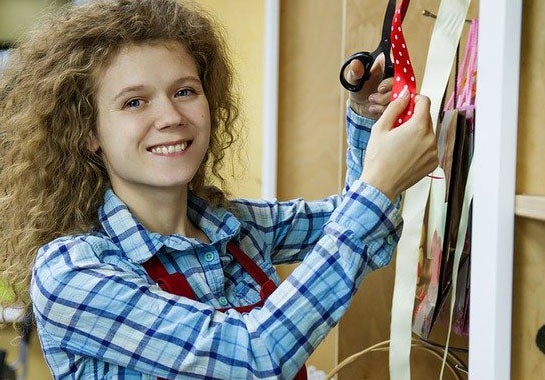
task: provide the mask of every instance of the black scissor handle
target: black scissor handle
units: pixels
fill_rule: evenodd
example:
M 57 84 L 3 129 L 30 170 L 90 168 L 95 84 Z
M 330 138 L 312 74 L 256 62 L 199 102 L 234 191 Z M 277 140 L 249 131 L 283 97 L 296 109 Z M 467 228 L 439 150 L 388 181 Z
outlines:
M 359 52 L 350 56 L 345 62 L 342 66 L 340 72 L 340 81 L 344 88 L 350 91 L 355 92 L 360 91 L 364 83 L 370 78 L 371 74 L 371 68 L 375 59 L 369 52 Z M 364 68 L 364 73 L 362 77 L 354 84 L 349 83 L 346 78 L 346 70 L 350 63 L 355 59 L 359 60 L 363 64 Z

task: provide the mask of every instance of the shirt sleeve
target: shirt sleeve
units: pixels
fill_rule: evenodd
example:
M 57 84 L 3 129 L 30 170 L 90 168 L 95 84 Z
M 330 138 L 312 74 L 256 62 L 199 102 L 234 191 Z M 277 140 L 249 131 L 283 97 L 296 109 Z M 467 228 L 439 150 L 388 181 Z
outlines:
M 151 283 L 139 265 L 125 261 L 108 261 L 106 239 L 74 238 L 55 241 L 40 249 L 33 271 L 31 295 L 41 341 L 45 352 L 64 351 L 69 359 L 48 364 L 67 376 L 75 371 L 83 358 L 96 358 L 99 362 L 122 367 L 154 377 L 173 378 L 242 379 L 273 379 L 293 377 L 314 350 L 345 312 L 352 296 L 365 274 L 389 261 L 399 234 L 401 219 L 398 208 L 376 189 L 356 180 L 327 220 L 321 237 L 298 268 L 272 294 L 261 307 L 244 314 L 236 311 L 219 312 L 209 305 L 167 293 Z
M 308 252 L 304 259 L 270 297 L 259 312 L 252 312 L 245 316 L 246 323 L 251 324 L 270 350 L 271 355 L 281 365 L 286 378 L 292 376 L 329 332 L 338 322 L 348 307 L 354 293 L 358 288 L 366 274 L 389 263 L 394 249 L 400 237 L 402 222 L 399 208 L 378 190 L 356 179 L 348 189 L 325 223 L 321 236 Z
M 347 103 L 346 110 L 346 127 L 348 144 L 346 154 L 346 177 L 342 196 L 334 195 L 319 201 L 308 202 L 302 199 L 295 199 L 290 201 L 265 203 L 248 200 L 238 200 L 237 205 L 240 217 L 250 222 L 245 235 L 261 235 L 264 245 L 262 250 L 264 254 L 270 253 L 271 257 L 264 258 L 275 264 L 291 263 L 302 261 L 323 234 L 323 228 L 333 212 L 340 204 L 352 185 L 360 179 L 366 149 L 370 136 L 372 127 L 375 121 L 357 114 Z M 374 193 L 379 190 L 370 190 L 371 186 L 367 186 L 366 194 L 372 194 L 373 200 L 378 198 Z M 396 207 L 399 207 L 399 198 L 396 202 Z
M 347 140 L 346 163 L 347 172 L 346 173 L 344 191 L 347 191 L 350 186 L 356 179 L 360 178 L 363 168 L 363 163 L 367 146 L 370 136 L 372 127 L 376 121 L 362 116 L 358 114 L 349 106 L 349 102 L 347 102 L 346 109 L 346 128 Z

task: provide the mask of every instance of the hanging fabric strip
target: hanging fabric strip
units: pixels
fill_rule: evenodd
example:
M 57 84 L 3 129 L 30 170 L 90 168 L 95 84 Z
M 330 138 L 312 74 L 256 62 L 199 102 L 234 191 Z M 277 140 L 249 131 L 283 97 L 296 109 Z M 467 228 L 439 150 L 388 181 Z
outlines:
M 405 192 L 403 209 L 404 229 L 398 245 L 396 259 L 396 269 L 392 309 L 390 340 L 390 380 L 410 380 L 410 355 L 412 331 L 412 319 L 417 278 L 418 252 L 419 252 L 424 214 L 429 195 L 431 178 L 427 176 Z M 425 95 L 431 99 L 431 114 L 434 131 L 436 128 L 443 94 L 445 90 L 452 67 L 456 50 L 460 37 L 470 0 L 450 0 L 441 2 L 431 39 L 421 91 Z M 434 173 L 433 177 L 442 177 L 440 172 Z
M 470 221 L 470 207 L 473 200 L 473 188 L 472 184 L 474 172 L 473 165 L 470 165 L 465 186 L 462 207 L 458 229 L 453 261 L 453 265 L 451 283 L 451 295 L 449 307 L 449 318 L 447 339 L 445 345 L 445 350 L 441 367 L 440 380 L 443 379 L 453 322 L 454 311 L 456 300 L 456 293 L 458 282 L 458 276 L 461 257 L 466 243 L 468 228 Z M 468 113 L 472 111 L 474 119 L 475 94 L 475 84 L 477 71 L 478 20 L 472 20 L 468 36 L 468 40 L 466 46 L 466 53 L 460 69 L 461 74 L 456 85 L 458 88 L 458 95 L 457 99 L 451 98 L 445 108 L 451 106 L 467 110 Z
M 394 128 L 409 120 L 414 110 L 414 100 L 416 93 L 416 82 L 405 39 L 403 34 L 402 25 L 410 0 L 402 0 L 393 17 L 390 37 L 394 64 L 394 79 L 391 100 L 396 99 L 400 92 L 405 88 L 410 92 L 411 98 L 408 106 L 394 123 Z
M 470 165 L 467 181 L 464 194 L 464 198 L 458 232 L 453 265 L 451 289 L 451 296 L 449 308 L 449 319 L 447 339 L 444 352 L 440 375 L 440 380 L 443 379 L 445 364 L 446 366 L 447 355 L 450 341 L 450 337 L 452 328 L 453 314 L 455 304 L 458 274 L 458 270 L 462 253 L 465 243 L 467 230 L 469 222 L 469 208 L 473 199 L 473 188 L 472 184 L 473 170 L 473 165 Z
M 445 104 L 445 109 L 452 109 L 468 105 L 475 105 L 475 101 L 477 60 L 478 28 L 479 23 L 478 19 L 473 19 L 471 22 L 466 45 L 466 50 L 458 71 L 459 73 L 458 79 L 456 84 L 457 92 L 457 97 L 454 96 L 454 91 L 453 93 Z

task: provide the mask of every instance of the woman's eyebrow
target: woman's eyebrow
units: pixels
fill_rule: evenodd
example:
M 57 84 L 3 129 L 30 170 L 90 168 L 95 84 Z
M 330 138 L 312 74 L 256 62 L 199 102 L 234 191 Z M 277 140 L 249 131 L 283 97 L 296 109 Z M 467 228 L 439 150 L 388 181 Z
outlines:
M 185 76 L 180 78 L 173 82 L 176 84 L 178 84 L 188 82 L 192 82 L 199 83 L 200 85 L 201 81 L 200 78 L 195 76 L 189 75 L 190 76 Z
M 131 85 L 133 86 L 129 86 L 122 88 L 113 99 L 115 101 L 129 93 L 141 90 L 145 88 L 145 86 L 143 85 Z

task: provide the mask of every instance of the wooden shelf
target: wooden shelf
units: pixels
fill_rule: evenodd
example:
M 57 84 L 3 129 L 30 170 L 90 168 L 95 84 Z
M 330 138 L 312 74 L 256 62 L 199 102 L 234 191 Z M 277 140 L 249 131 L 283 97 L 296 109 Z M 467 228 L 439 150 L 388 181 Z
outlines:
M 516 195 L 515 200 L 515 215 L 523 217 L 545 221 L 545 196 Z

